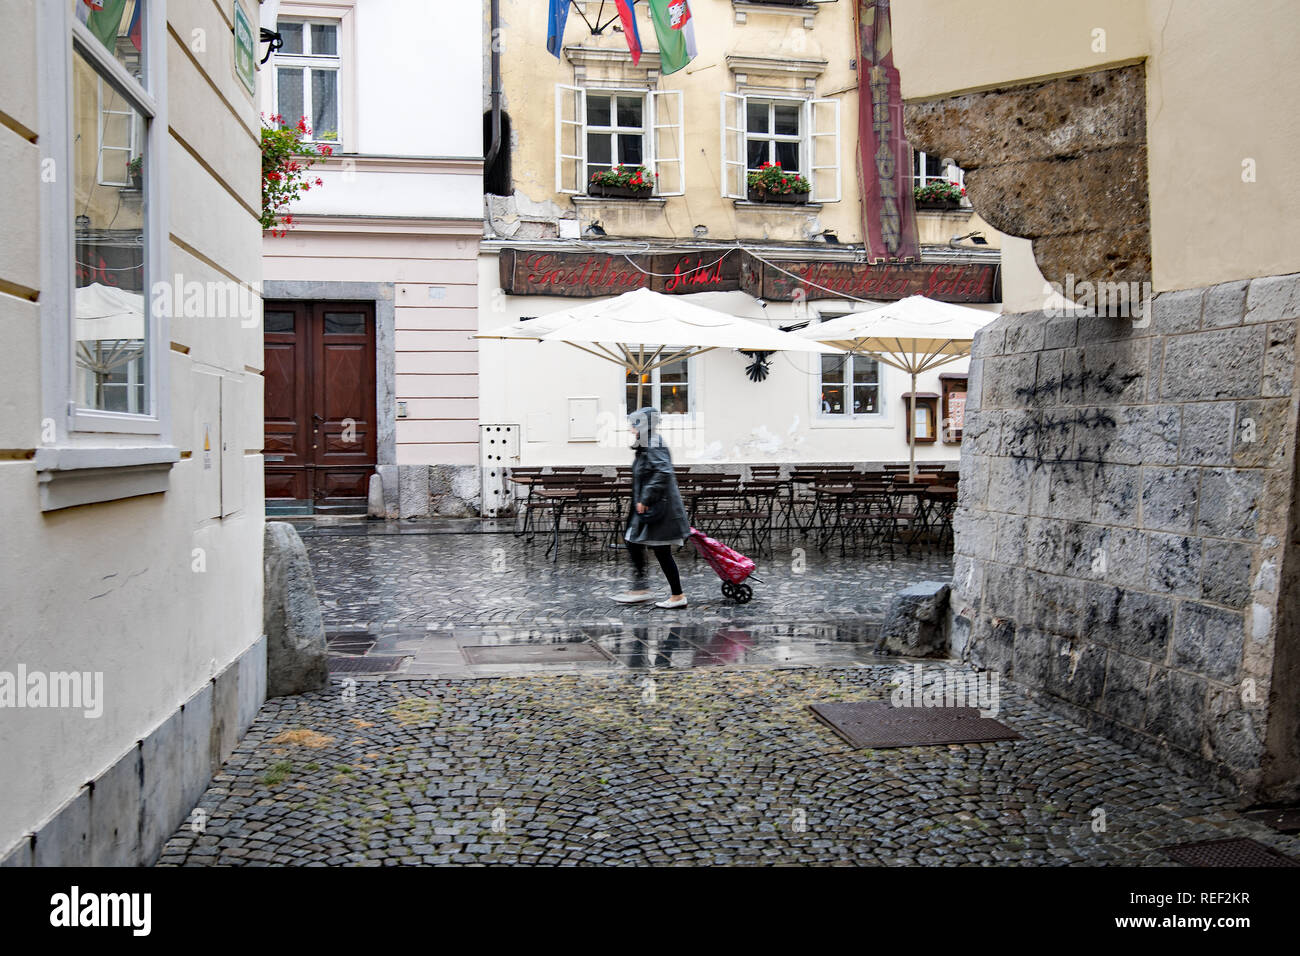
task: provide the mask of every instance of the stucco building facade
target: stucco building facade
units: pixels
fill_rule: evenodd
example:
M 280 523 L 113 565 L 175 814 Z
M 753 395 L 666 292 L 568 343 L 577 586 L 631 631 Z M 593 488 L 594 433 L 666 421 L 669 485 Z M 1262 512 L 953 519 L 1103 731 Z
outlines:
M 262 636 L 262 486 L 259 148 L 253 60 L 236 49 L 235 30 L 257 24 L 256 4 L 183 0 L 110 3 L 98 18 L 83 3 L 20 1 L 6 4 L 6 31 L 0 43 L 0 165 L 7 202 L 0 233 L 0 317 L 6 340 L 0 422 L 3 610 L 0 621 L 0 857 L 8 864 L 148 864 L 186 815 L 256 713 L 265 695 L 265 648 Z
M 400 1 L 279 0 L 263 19 L 286 40 L 270 61 L 258 105 L 263 114 L 306 119 L 316 143 L 329 143 L 334 154 L 312 168 L 323 182 L 293 205 L 293 224 L 285 237 L 267 235 L 263 247 L 268 314 L 267 499 L 273 513 L 365 512 L 368 478 L 380 472 L 390 512 L 396 515 L 403 488 L 409 516 L 428 514 L 429 484 L 468 473 L 468 488 L 477 488 L 478 432 L 478 362 L 474 342 L 478 244 L 482 231 L 481 63 L 484 24 L 477 5 Z

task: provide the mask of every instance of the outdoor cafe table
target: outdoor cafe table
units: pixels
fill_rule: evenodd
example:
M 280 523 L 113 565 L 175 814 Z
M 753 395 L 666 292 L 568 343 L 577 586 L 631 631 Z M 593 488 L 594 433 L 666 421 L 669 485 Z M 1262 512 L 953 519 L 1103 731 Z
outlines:
M 552 543 L 548 548 L 546 554 L 551 555 L 553 563 L 558 560 L 560 529 L 565 508 L 568 502 L 577 498 L 580 493 L 578 489 L 573 487 L 559 488 L 547 488 L 543 487 L 536 492 L 539 497 L 557 501 L 554 510 Z

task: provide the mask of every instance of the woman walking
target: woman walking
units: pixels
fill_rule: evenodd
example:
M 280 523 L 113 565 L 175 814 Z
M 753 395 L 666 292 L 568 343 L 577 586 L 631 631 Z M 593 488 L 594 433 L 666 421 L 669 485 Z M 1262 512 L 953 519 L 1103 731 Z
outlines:
M 646 548 L 653 551 L 670 588 L 670 598 L 656 603 L 656 607 L 670 609 L 688 606 L 671 548 L 680 546 L 690 534 L 690 526 L 677 485 L 670 454 L 658 430 L 660 414 L 654 407 L 646 407 L 627 416 L 634 438 L 635 457 L 632 468 L 632 494 L 625 537 L 634 572 L 632 589 L 615 597 L 616 601 L 627 604 L 641 603 L 654 599 L 648 588 Z

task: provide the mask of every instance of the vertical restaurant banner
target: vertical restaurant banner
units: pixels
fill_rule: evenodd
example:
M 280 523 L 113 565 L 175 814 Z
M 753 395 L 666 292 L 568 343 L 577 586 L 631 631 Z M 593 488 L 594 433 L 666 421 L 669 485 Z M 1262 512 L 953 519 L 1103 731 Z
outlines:
M 864 240 L 869 261 L 888 259 L 920 259 L 913 195 L 911 150 L 905 137 L 899 75 L 893 63 L 890 0 L 857 0 L 859 103 L 859 178 L 864 221 Z

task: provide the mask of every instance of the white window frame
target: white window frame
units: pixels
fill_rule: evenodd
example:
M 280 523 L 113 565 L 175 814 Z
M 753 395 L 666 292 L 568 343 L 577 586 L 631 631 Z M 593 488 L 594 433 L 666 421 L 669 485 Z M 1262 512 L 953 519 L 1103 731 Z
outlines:
M 311 25 L 332 26 L 335 31 L 335 55 L 310 53 L 292 54 L 277 51 L 273 57 L 271 78 L 273 112 L 279 116 L 283 113 L 279 100 L 279 70 L 284 69 L 300 69 L 303 74 L 303 114 L 313 133 L 308 142 L 333 145 L 341 149 L 345 134 L 344 87 L 344 25 L 341 17 L 337 18 L 299 15 L 286 10 L 277 20 L 277 30 L 281 23 L 303 24 L 304 51 L 310 51 Z M 312 121 L 313 114 L 310 75 L 312 70 L 335 72 L 336 120 L 336 136 L 332 139 L 323 139 L 318 136 Z M 285 116 L 285 122 L 294 126 L 298 119 Z
M 105 90 L 106 84 L 111 95 L 115 96 L 120 95 L 100 76 L 98 86 L 98 146 L 96 179 L 99 185 L 113 187 L 128 187 L 132 185 L 128 168 L 125 181 L 110 180 L 105 177 L 103 160 L 105 151 L 126 153 L 125 167 L 140 154 L 139 142 L 140 134 L 139 124 L 136 120 L 134 111 L 128 108 L 124 110 L 105 107 Z M 106 129 L 111 116 L 128 116 L 127 144 L 123 145 L 106 143 Z
M 884 364 L 866 355 L 845 354 L 844 383 L 828 383 L 833 385 L 841 385 L 846 391 L 846 410 L 842 412 L 827 412 L 821 408 L 821 394 L 827 383 L 824 379 L 821 358 L 817 358 L 814 401 L 816 406 L 813 414 L 824 421 L 846 422 L 851 421 L 871 421 L 881 419 L 884 414 Z M 871 361 L 876 367 L 876 379 L 874 383 L 859 383 L 863 385 L 874 385 L 877 391 L 876 412 L 853 412 L 853 390 L 856 384 L 853 379 L 854 365 L 859 361 Z
M 806 152 L 804 147 L 806 119 L 805 99 L 800 98 L 754 95 L 747 95 L 745 99 L 745 162 L 747 174 L 758 169 L 749 165 L 749 141 L 754 140 L 766 141 L 768 148 L 767 162 L 776 163 L 776 142 L 795 143 L 799 167 L 792 171 L 799 175 L 804 175 Z M 775 132 L 775 109 L 778 104 L 795 107 L 798 130 L 796 134 L 779 134 Z M 753 133 L 748 129 L 749 107 L 755 103 L 766 103 L 768 118 L 768 131 L 764 133 Z
M 588 149 L 587 96 L 637 96 L 643 99 L 642 124 L 641 128 L 643 164 L 650 172 L 654 185 L 651 195 L 661 198 L 684 195 L 686 187 L 684 153 L 684 97 L 681 90 L 658 91 L 634 87 L 594 86 L 555 84 L 555 193 L 565 195 L 586 195 L 590 180 Z M 669 169 L 677 175 L 676 189 L 662 187 L 663 173 Z M 564 138 L 571 131 L 575 138 L 576 153 L 565 152 Z M 595 128 L 613 135 L 634 131 L 630 128 L 613 126 Z M 567 105 L 573 118 L 565 118 Z M 566 168 L 573 174 L 566 178 Z
M 743 200 L 748 198 L 747 175 L 753 171 L 748 165 L 748 110 L 751 100 L 769 103 L 769 120 L 774 119 L 774 106 L 779 102 L 800 104 L 800 130 L 797 136 L 772 132 L 756 134 L 753 138 L 767 140 L 771 143 L 796 141 L 799 145 L 799 167 L 796 173 L 808 179 L 811 186 L 809 201 L 815 203 L 839 202 L 842 197 L 840 154 L 840 100 L 833 98 L 801 97 L 791 95 L 789 91 L 752 90 L 742 93 L 722 92 L 720 101 L 721 161 L 721 193 L 724 199 Z M 826 147 L 832 162 L 817 162 L 819 144 L 829 141 Z M 817 120 L 829 112 L 830 121 L 824 129 Z M 774 147 L 769 147 L 769 156 L 773 155 Z
M 589 183 L 593 165 L 590 153 L 590 138 L 593 134 L 609 137 L 611 145 L 612 167 L 629 164 L 619 157 L 619 137 L 632 134 L 640 135 L 642 162 L 635 164 L 649 167 L 647 160 L 650 153 L 648 124 L 650 108 L 649 99 L 645 91 L 612 90 L 589 88 L 584 90 L 583 103 L 584 108 L 583 123 L 584 149 L 586 156 L 583 180 Z M 640 127 L 624 127 L 617 124 L 617 101 L 619 97 L 636 98 L 641 101 L 642 121 Z M 593 126 L 588 123 L 585 111 L 589 104 L 589 97 L 607 97 L 610 101 L 610 112 L 611 126 Z
M 929 183 L 938 181 L 947 182 L 957 182 L 964 190 L 964 171 L 953 163 L 947 164 L 939 175 L 930 176 L 925 172 L 928 153 L 923 151 L 913 150 L 912 175 L 914 188 L 922 187 Z M 966 204 L 965 196 L 961 201 Z
M 661 368 L 655 368 L 650 373 L 651 380 L 643 386 L 643 405 L 651 405 L 661 411 L 661 421 L 681 423 L 693 419 L 696 411 L 699 387 L 695 357 L 689 356 L 684 361 L 686 369 L 686 379 L 685 383 L 688 388 L 688 410 L 684 413 L 664 413 L 660 399 L 662 383 L 660 379 Z M 627 390 L 635 387 L 635 382 L 629 384 L 626 380 L 628 373 L 624 370 L 623 380 L 624 388 L 622 395 L 624 404 L 627 405 Z M 625 411 L 630 414 L 638 409 L 627 407 Z
M 144 118 L 143 138 L 145 219 L 144 276 L 145 303 L 150 302 L 153 283 L 165 278 L 168 210 L 166 67 L 167 61 L 165 12 L 158 0 L 142 0 L 143 81 L 135 79 L 74 15 L 66 2 L 37 4 L 37 73 L 42 154 L 53 159 L 58 174 L 43 183 L 40 235 L 41 275 L 41 400 L 45 420 L 34 463 L 41 480 L 41 508 L 46 510 L 165 490 L 169 468 L 180 456 L 171 442 L 169 321 L 146 307 L 146 367 L 148 415 L 79 408 L 76 393 L 75 277 L 74 112 L 72 107 L 74 50 L 117 87 Z

